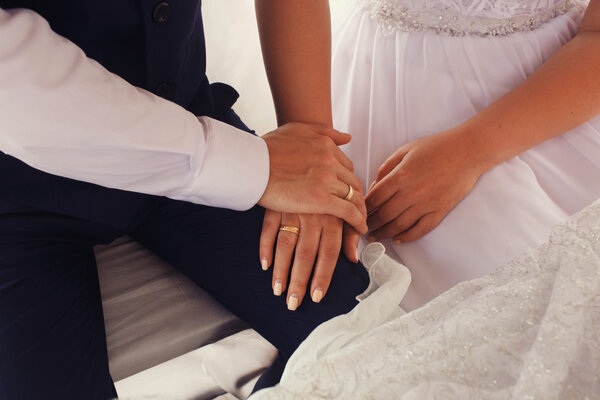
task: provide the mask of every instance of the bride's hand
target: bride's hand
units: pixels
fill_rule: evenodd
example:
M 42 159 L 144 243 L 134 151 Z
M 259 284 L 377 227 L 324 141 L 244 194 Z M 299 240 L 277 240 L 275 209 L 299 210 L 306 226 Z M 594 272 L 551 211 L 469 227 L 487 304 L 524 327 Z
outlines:
M 334 216 L 317 214 L 291 214 L 278 212 L 266 209 L 260 240 L 260 256 L 263 269 L 267 269 L 273 263 L 272 287 L 275 295 L 279 296 L 287 289 L 286 302 L 290 310 L 294 310 L 301 304 L 307 290 L 313 301 L 318 303 L 326 295 L 342 246 L 347 259 L 358 263 L 357 248 L 360 234 L 342 220 Z M 286 226 L 298 229 L 297 233 L 285 230 L 280 230 L 280 226 Z
M 379 240 L 392 237 L 395 242 L 410 242 L 420 238 L 436 227 L 452 208 L 468 194 L 483 171 L 477 164 L 478 155 L 472 153 L 471 148 L 458 132 L 449 131 L 407 143 L 401 147 L 380 167 L 376 180 L 371 187 L 366 197 L 367 210 L 369 214 L 367 221 L 369 229 L 368 240 Z

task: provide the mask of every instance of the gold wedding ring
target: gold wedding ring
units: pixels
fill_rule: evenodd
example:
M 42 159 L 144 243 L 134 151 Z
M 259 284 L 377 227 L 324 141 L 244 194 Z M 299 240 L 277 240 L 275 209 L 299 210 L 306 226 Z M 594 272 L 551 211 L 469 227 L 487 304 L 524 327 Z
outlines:
M 299 235 L 300 230 L 298 227 L 286 225 L 281 225 L 279 229 L 281 231 L 286 231 Z
M 349 201 L 352 199 L 354 192 L 354 190 L 352 186 L 350 185 L 348 185 L 349 187 L 348 193 L 347 194 L 344 199 L 344 200 Z

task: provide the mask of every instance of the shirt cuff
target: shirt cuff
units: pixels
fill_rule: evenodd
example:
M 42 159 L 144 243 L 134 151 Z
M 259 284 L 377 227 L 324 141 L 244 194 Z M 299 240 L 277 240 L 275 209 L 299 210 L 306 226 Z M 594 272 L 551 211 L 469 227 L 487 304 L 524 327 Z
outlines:
M 175 198 L 199 204 L 236 210 L 247 210 L 254 206 L 262 196 L 268 183 L 270 163 L 268 149 L 265 141 L 259 137 L 214 119 L 206 117 L 197 118 L 203 126 L 205 141 L 202 149 L 198 149 L 204 156 L 194 157 L 190 160 L 192 175 L 192 180 L 186 188 Z

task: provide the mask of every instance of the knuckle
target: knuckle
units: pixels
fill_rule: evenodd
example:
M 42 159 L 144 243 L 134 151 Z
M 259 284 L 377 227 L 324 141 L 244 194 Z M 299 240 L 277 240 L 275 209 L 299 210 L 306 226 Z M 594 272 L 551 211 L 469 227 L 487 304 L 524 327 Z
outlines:
M 317 178 L 319 182 L 323 185 L 327 185 L 331 184 L 333 179 L 334 179 L 332 175 L 328 170 L 324 169 L 317 172 Z
M 401 231 L 405 230 L 406 224 L 402 219 L 398 218 L 392 222 L 392 226 Z
M 289 235 L 285 235 L 280 234 L 278 237 L 277 243 L 278 247 L 283 247 L 281 248 L 289 249 L 294 247 L 296 242 L 295 236 L 290 236 L 294 234 L 292 233 Z
M 392 220 L 395 215 L 394 214 L 393 210 L 387 209 L 383 207 L 376 212 L 376 216 L 381 220 L 384 221 L 388 221 Z
M 265 219 L 263 222 L 263 231 L 270 231 L 274 230 L 279 226 L 273 220 L 269 219 Z
M 316 273 L 313 278 L 313 281 L 317 286 L 321 286 L 323 290 L 324 289 L 328 286 L 330 282 L 332 277 L 332 273 Z
M 325 153 L 322 158 L 322 162 L 328 167 L 332 167 L 337 164 L 337 159 L 335 155 L 331 152 L 325 152 Z
M 333 260 L 337 260 L 340 250 L 337 246 L 323 246 L 320 250 L 320 257 L 325 260 L 329 262 L 332 262 Z
M 334 232 L 336 232 L 343 227 L 343 221 L 337 217 L 330 215 L 324 215 L 323 218 L 323 224 L 328 226 L 329 230 L 334 230 Z
M 319 145 L 327 147 L 335 145 L 332 139 L 328 136 L 323 135 L 319 135 L 319 136 L 316 140 Z
M 306 220 L 306 225 L 310 228 L 308 229 L 316 227 L 319 225 L 321 215 L 319 214 L 310 214 L 305 216 Z
M 314 186 L 309 190 L 308 194 L 312 200 L 313 204 L 317 204 L 322 206 L 326 204 L 327 202 L 327 194 L 321 190 L 319 186 Z
M 303 247 L 301 248 L 296 249 L 295 257 L 297 261 L 299 261 L 307 263 L 311 263 L 314 259 L 315 254 L 314 253 L 310 248 Z
M 288 292 L 297 294 L 300 298 L 304 295 L 308 282 L 308 277 L 304 278 L 303 276 L 302 278 L 298 277 L 299 278 L 293 278 L 293 279 L 290 283 L 288 290 Z

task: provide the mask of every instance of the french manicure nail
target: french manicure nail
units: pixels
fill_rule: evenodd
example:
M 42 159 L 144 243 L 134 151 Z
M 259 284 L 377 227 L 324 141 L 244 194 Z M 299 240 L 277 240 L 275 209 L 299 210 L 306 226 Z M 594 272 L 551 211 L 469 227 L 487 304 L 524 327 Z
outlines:
M 353 258 L 354 263 L 358 263 L 359 259 L 358 258 L 358 254 L 357 249 L 354 249 L 354 260 Z
M 312 296 L 312 301 L 316 303 L 318 303 L 322 300 L 323 296 L 323 291 L 321 288 L 317 288 L 313 291 Z
M 287 307 L 288 305 L 288 310 L 293 311 L 294 311 L 297 309 L 298 305 L 298 296 L 295 294 L 291 294 L 288 300 Z
M 266 270 L 265 271 L 269 268 L 268 261 L 266 257 L 262 257 L 264 258 L 261 258 L 261 264 L 262 270 Z
M 275 296 L 280 296 L 282 293 L 282 284 L 281 280 L 277 280 L 275 283 L 273 291 Z

